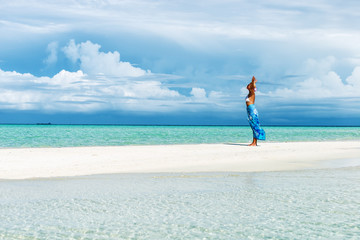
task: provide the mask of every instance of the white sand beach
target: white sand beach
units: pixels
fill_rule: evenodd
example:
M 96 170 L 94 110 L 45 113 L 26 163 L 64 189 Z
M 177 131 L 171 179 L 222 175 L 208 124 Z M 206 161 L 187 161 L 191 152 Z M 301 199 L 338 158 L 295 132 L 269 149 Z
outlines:
M 20 179 L 86 175 L 116 173 L 151 173 L 170 172 L 175 173 L 188 172 L 237 172 L 278 171 L 314 168 L 322 168 L 360 165 L 360 141 L 337 141 L 333 142 L 306 142 L 260 143 L 258 147 L 249 147 L 245 144 L 235 143 L 186 145 L 125 146 L 103 147 L 80 147 L 58 148 L 28 148 L 0 149 L 0 179 Z

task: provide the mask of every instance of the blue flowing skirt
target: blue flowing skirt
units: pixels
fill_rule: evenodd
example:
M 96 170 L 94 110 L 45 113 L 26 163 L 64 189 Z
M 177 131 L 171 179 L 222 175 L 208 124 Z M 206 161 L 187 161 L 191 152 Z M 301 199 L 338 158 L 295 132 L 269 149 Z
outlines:
M 248 106 L 247 107 L 248 120 L 253 132 L 253 137 L 259 140 L 265 140 L 266 136 L 265 137 L 265 132 L 260 126 L 258 115 L 258 113 L 256 109 L 254 104 L 252 104 Z

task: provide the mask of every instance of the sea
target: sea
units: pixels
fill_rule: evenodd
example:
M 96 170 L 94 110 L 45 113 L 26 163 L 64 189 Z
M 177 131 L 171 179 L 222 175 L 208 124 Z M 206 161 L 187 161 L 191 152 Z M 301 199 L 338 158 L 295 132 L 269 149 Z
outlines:
M 0 180 L 0 239 L 192 239 L 360 239 L 360 155 L 356 165 L 350 167 L 338 164 L 329 168 L 292 171 L 259 172 L 165 173 L 123 174 L 112 174 L 72 177 L 63 177 L 19 180 Z M 111 126 L 89 125 L 0 125 L 0 147 L 4 148 L 137 145 L 250 142 L 253 134 L 248 126 Z M 273 142 L 296 141 L 360 141 L 360 127 L 290 127 L 264 126 L 267 136 L 267 141 Z
M 43 147 L 67 147 L 90 146 L 108 146 L 131 145 L 187 144 L 194 144 L 239 142 L 244 143 L 252 141 L 252 132 L 249 126 L 137 126 L 115 125 L 0 125 L 0 148 Z M 320 141 L 337 141 L 360 140 L 360 127 L 306 127 L 264 126 L 268 142 Z

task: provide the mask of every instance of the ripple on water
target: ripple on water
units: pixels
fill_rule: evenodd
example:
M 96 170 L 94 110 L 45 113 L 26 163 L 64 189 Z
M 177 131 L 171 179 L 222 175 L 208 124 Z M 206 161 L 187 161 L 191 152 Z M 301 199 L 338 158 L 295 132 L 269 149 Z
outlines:
M 0 239 L 65 239 L 230 239 L 337 239 L 354 238 L 360 235 L 360 220 L 358 216 L 360 209 L 360 168 L 348 168 L 342 169 L 259 173 L 179 174 L 128 174 L 56 179 L 17 181 L 0 181 L 1 194 L 0 199 L 0 214 L 2 218 L 0 226 Z

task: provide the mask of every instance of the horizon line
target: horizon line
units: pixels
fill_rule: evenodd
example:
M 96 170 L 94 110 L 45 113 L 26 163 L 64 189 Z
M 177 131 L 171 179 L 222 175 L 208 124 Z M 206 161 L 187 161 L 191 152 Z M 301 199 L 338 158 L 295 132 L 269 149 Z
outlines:
M 98 123 L 53 123 L 49 122 L 47 123 L 0 123 L 0 125 L 19 125 L 40 126 L 187 126 L 191 127 L 192 126 L 197 127 L 195 126 L 222 127 L 245 127 L 250 125 L 244 124 L 120 124 L 102 123 L 104 124 Z M 267 127 L 360 127 L 360 125 L 310 125 L 303 124 L 296 125 L 298 124 L 290 125 L 278 125 L 270 124 L 268 125 L 264 124 L 260 126 Z

